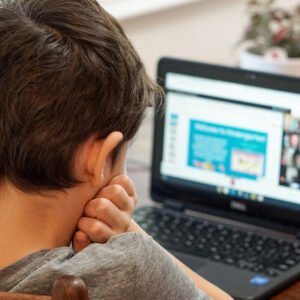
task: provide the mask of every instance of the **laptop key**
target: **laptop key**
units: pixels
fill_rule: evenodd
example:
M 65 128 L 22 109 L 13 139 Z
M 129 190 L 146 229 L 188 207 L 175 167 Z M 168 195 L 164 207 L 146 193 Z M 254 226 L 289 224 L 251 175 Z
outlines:
M 230 265 L 234 263 L 235 262 L 234 258 L 230 257 L 226 257 L 228 258 L 225 258 L 224 262 L 227 264 L 231 264 Z
M 193 242 L 190 240 L 186 240 L 188 241 L 185 241 L 184 245 L 189 248 L 193 246 Z
M 217 261 L 219 261 L 223 258 L 218 254 L 213 255 L 211 256 L 212 260 Z
M 253 267 L 252 270 L 252 271 L 257 272 L 263 272 L 265 270 L 265 266 L 263 265 L 257 265 Z
M 279 275 L 278 272 L 272 269 L 266 269 L 264 273 L 269 276 L 274 277 L 278 276 Z
M 208 249 L 213 253 L 217 253 L 218 251 L 219 250 L 215 247 L 212 247 Z
M 206 248 L 204 244 L 198 243 L 200 244 L 197 244 L 196 248 L 199 250 L 202 250 Z
M 172 239 L 171 242 L 171 243 L 178 244 L 181 242 L 181 239 L 177 237 L 176 237 Z
M 290 266 L 294 266 L 296 263 L 296 261 L 291 259 L 289 259 L 285 261 L 285 265 L 286 264 Z
M 285 264 L 280 264 L 277 268 L 282 271 L 285 271 L 289 269 L 291 267 L 289 265 Z

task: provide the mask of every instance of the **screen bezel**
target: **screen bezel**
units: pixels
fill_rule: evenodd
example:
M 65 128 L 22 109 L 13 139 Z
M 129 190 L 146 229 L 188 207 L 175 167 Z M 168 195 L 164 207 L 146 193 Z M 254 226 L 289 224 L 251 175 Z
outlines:
M 170 199 L 173 201 L 183 203 L 185 208 L 201 211 L 213 211 L 217 214 L 222 214 L 234 212 L 237 217 L 245 214 L 265 220 L 274 220 L 295 226 L 300 226 L 300 211 L 294 210 L 289 208 L 262 203 L 246 201 L 237 197 L 233 197 L 212 192 L 196 189 L 191 186 L 167 183 L 161 178 L 160 168 L 163 152 L 163 142 L 165 117 L 161 109 L 157 108 L 155 113 L 154 130 L 154 140 L 152 156 L 151 191 L 152 199 L 157 202 L 163 202 Z M 244 84 L 250 86 L 267 88 L 280 91 L 285 91 L 300 94 L 300 82 L 300 78 L 269 74 L 221 66 L 202 63 L 170 58 L 162 58 L 158 63 L 157 81 L 166 92 L 165 81 L 167 73 L 175 73 L 193 76 Z M 237 205 L 232 206 L 232 200 L 247 208 L 242 211 L 236 211 Z M 300 104 L 300 95 L 299 96 L 299 106 Z

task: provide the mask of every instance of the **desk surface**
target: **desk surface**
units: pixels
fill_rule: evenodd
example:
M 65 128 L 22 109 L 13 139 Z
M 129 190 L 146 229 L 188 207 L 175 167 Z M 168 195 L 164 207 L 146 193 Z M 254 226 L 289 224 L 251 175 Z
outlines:
M 300 298 L 300 281 L 295 284 L 291 286 L 274 297 L 270 299 L 272 300 L 299 300 Z
M 149 170 L 147 167 L 136 164 L 129 164 L 128 169 L 128 174 L 132 179 L 134 181 L 139 198 L 138 206 L 151 205 L 151 202 L 149 194 L 149 185 L 150 175 Z M 280 293 L 270 300 L 300 300 L 300 281 L 295 284 Z

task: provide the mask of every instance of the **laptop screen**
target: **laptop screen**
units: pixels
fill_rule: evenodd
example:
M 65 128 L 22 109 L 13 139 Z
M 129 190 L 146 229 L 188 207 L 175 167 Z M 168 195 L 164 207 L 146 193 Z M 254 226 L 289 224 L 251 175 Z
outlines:
M 164 85 L 166 92 L 166 103 L 160 172 L 163 182 L 193 186 L 198 189 L 223 195 L 227 195 L 243 201 L 258 202 L 300 210 L 300 97 L 297 93 L 214 79 L 177 73 L 173 71 L 165 73 Z

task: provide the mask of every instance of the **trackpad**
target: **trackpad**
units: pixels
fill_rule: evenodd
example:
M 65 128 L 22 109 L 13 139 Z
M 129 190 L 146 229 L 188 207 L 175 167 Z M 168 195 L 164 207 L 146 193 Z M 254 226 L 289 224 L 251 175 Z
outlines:
M 172 254 L 187 266 L 195 272 L 200 272 L 201 268 L 202 268 L 207 264 L 199 258 L 194 256 L 181 253 L 174 251 L 170 251 Z

